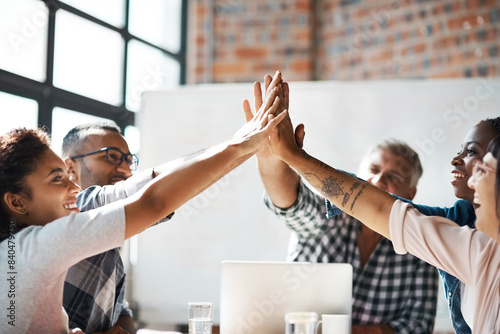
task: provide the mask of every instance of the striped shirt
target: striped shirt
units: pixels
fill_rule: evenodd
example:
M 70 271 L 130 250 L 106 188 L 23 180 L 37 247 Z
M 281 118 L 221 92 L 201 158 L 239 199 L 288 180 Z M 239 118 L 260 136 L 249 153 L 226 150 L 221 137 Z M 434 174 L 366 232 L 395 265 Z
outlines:
M 118 247 L 106 252 L 84 259 L 70 268 L 65 280 L 63 305 L 68 315 L 70 328 L 78 327 L 87 333 L 99 332 L 109 330 L 116 322 L 120 316 L 132 316 L 132 312 L 129 308 L 125 296 L 126 276 Z M 151 169 L 137 174 L 123 182 L 119 182 L 112 186 L 92 186 L 81 192 L 78 196 L 78 206 L 82 212 L 94 209 L 128 197 L 143 188 L 152 178 L 153 173 Z M 171 214 L 160 222 L 170 220 Z

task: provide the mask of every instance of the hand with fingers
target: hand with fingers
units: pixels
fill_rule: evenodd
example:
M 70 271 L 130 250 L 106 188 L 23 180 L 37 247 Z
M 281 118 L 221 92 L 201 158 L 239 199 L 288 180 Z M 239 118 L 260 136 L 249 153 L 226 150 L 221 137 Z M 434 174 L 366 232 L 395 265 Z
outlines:
M 288 83 L 282 80 L 281 74 L 278 70 L 273 78 L 269 75 L 264 76 L 264 87 L 265 93 L 264 98 L 267 98 L 274 89 L 281 101 L 277 112 L 288 110 L 289 106 L 289 87 Z M 263 101 L 262 91 L 260 82 L 254 82 L 254 107 L 256 111 L 262 107 Z M 305 133 L 303 124 L 299 124 L 295 130 L 295 136 L 296 142 L 299 147 L 303 147 L 303 141 Z M 288 131 L 292 124 L 290 117 L 287 115 L 283 121 L 277 127 L 275 131 L 279 137 L 279 131 Z M 278 159 L 272 153 L 269 147 L 265 147 L 257 153 L 258 157 L 262 159 Z M 247 121 L 253 117 L 253 113 L 248 99 L 243 99 L 243 107 Z
M 281 99 L 278 96 L 280 89 L 276 87 L 271 89 L 255 115 L 250 111 L 250 116 L 245 109 L 246 124 L 236 132 L 233 138 L 242 142 L 246 140 L 252 149 L 253 154 L 262 148 L 262 147 L 267 145 L 267 139 L 272 131 L 286 116 L 286 111 L 280 111 L 279 108 Z
M 269 145 L 264 145 L 262 149 L 256 153 L 258 168 L 263 184 L 273 203 L 277 206 L 282 208 L 286 208 L 292 205 L 296 201 L 299 182 L 299 176 L 284 162 L 272 153 Z M 267 75 L 264 78 L 264 100 L 274 91 L 280 99 L 279 111 L 288 110 L 289 104 L 289 88 L 288 83 L 284 82 L 281 77 L 281 73 L 277 72 L 274 77 Z M 291 132 L 293 134 L 293 127 L 289 116 L 287 112 L 283 120 L 271 133 L 270 138 L 273 139 L 284 137 Z M 260 110 L 263 104 L 263 98 L 261 84 L 257 81 L 254 85 L 254 106 L 255 110 Z M 249 102 L 246 98 L 243 102 L 243 107 L 247 121 L 253 118 L 253 113 Z M 299 125 L 296 132 L 298 136 L 296 141 L 302 145 L 303 138 L 303 126 Z

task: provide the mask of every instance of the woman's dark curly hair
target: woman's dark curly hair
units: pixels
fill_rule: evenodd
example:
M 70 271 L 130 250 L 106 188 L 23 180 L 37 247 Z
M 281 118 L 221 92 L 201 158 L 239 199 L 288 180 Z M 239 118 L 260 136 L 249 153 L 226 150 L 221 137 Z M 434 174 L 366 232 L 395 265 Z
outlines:
M 483 121 L 489 123 L 492 128 L 499 134 L 500 134 L 500 117 L 495 117 L 497 118 L 488 118 Z
M 25 181 L 26 177 L 35 170 L 37 162 L 45 151 L 50 148 L 50 138 L 47 132 L 41 129 L 34 129 L 18 128 L 0 136 L 0 241 L 4 240 L 8 235 L 9 223 L 10 218 L 6 210 L 4 199 L 6 193 L 10 192 L 17 194 L 23 193 L 29 197 L 31 196 L 30 189 L 26 186 Z

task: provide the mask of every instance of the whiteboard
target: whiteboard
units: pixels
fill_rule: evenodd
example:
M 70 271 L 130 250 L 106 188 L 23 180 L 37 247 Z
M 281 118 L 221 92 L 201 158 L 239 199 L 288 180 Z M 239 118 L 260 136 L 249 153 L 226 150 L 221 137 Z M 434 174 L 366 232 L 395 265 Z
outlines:
M 451 159 L 459 150 L 465 133 L 481 119 L 500 116 L 500 80 L 477 78 L 454 80 L 339 82 L 290 82 L 290 114 L 294 125 L 304 122 L 306 134 L 304 147 L 312 155 L 335 167 L 355 172 L 362 156 L 369 146 L 389 137 L 405 140 L 419 153 L 425 170 L 418 187 L 415 203 L 446 206 L 456 201 L 450 183 Z M 257 171 L 255 157 L 245 163 L 178 210 L 170 223 L 148 229 L 137 237 L 137 261 L 133 269 L 133 299 L 139 303 L 141 320 L 155 324 L 186 323 L 188 301 L 211 301 L 215 303 L 215 324 L 219 320 L 220 266 L 221 260 L 285 260 L 290 234 L 284 226 L 262 203 L 263 187 Z M 186 86 L 174 90 L 144 92 L 141 111 L 137 116 L 141 135 L 140 151 L 141 169 L 148 168 L 219 143 L 231 137 L 244 121 L 241 100 L 246 97 L 253 101 L 252 83 Z

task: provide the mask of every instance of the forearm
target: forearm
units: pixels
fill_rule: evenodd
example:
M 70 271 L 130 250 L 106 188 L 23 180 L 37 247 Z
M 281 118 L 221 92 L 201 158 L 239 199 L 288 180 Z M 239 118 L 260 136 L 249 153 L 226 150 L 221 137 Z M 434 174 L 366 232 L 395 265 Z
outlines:
M 395 200 L 391 195 L 370 184 L 340 172 L 318 160 L 310 156 L 304 151 L 300 150 L 298 154 L 289 155 L 283 159 L 293 168 L 304 177 L 305 180 L 331 202 L 353 217 L 361 221 L 370 228 L 388 238 L 390 238 L 389 231 L 389 219 L 392 206 Z
M 143 191 L 132 198 L 125 208 L 126 212 L 126 238 L 133 236 L 148 227 L 153 223 L 177 209 L 186 202 L 217 181 L 224 175 L 250 157 L 251 153 L 247 152 L 241 144 L 231 141 L 216 146 L 187 161 L 180 163 L 156 177 Z
M 271 202 L 269 196 L 264 196 L 264 201 L 266 205 L 279 219 L 283 221 L 288 228 L 297 233 L 299 238 L 304 240 L 312 237 L 317 238 L 324 234 L 327 229 L 328 221 L 325 216 L 325 203 L 324 198 L 318 195 L 307 187 L 304 183 L 299 182 L 297 200 L 291 207 L 282 209 L 276 206 Z M 336 220 L 337 216 L 333 219 Z
M 261 158 L 257 157 L 257 163 L 262 182 L 270 199 L 275 206 L 281 208 L 288 208 L 294 204 L 297 199 L 298 190 L 300 179 L 299 175 L 284 162 L 282 160 L 274 158 Z

